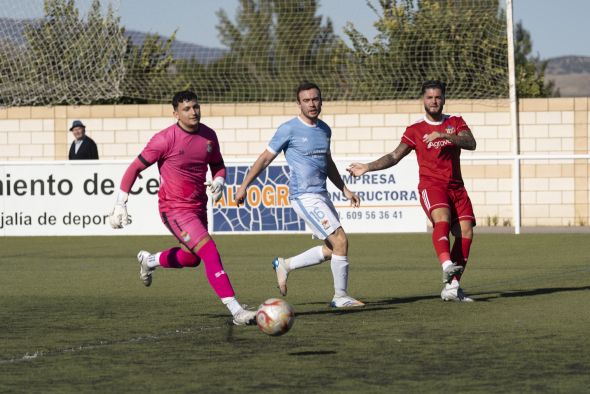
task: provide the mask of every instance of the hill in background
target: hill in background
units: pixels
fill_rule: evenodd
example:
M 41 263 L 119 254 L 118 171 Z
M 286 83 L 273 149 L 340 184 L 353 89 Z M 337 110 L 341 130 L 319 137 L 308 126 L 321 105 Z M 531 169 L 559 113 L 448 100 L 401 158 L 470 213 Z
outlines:
M 220 58 L 228 51 L 220 48 L 213 48 L 191 43 L 175 40 L 171 46 L 171 50 L 175 58 L 188 60 L 195 59 L 202 64 L 207 64 Z M 23 19 L 0 18 L 0 39 L 11 41 L 19 45 L 23 45 L 26 41 L 24 35 L 24 30 L 27 24 L 31 24 L 31 20 Z M 147 33 L 139 31 L 125 29 L 125 36 L 129 37 L 134 44 L 140 46 L 145 40 Z M 170 37 L 160 36 L 162 41 L 165 41 Z
M 208 47 L 183 41 L 175 40 L 170 47 L 175 59 L 182 59 L 186 60 L 195 59 L 202 64 L 207 64 L 220 58 L 228 51 L 224 49 Z M 125 35 L 130 38 L 135 45 L 141 46 L 145 40 L 147 33 L 133 30 L 125 30 Z M 164 36 L 160 36 L 162 41 L 166 41 L 170 37 Z
M 555 87 L 559 89 L 561 97 L 590 97 L 590 57 L 580 56 L 565 56 L 547 59 L 547 66 L 545 75 L 547 80 L 555 82 Z

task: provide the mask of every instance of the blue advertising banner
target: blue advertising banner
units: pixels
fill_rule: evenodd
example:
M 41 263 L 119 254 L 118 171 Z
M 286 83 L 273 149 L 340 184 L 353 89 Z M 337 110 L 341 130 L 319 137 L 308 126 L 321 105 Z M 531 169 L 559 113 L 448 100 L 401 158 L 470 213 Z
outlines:
M 344 229 L 351 233 L 426 232 L 426 218 L 421 207 L 417 192 L 418 170 L 415 158 L 408 158 L 396 166 L 386 170 L 356 178 L 351 176 L 346 172 L 346 168 L 353 159 L 340 159 L 335 161 L 342 178 L 351 190 L 358 194 L 361 199 L 361 205 L 358 209 L 351 207 L 349 201 L 328 180 L 328 192 L 335 206 Z M 226 163 L 227 172 L 226 187 L 223 198 L 213 206 L 210 222 L 210 229 L 215 233 L 248 233 L 252 232 L 273 233 L 288 233 L 309 232 L 303 220 L 299 219 L 289 202 L 289 169 L 286 163 L 277 160 L 261 173 L 257 179 L 248 187 L 246 203 L 238 207 L 233 196 L 245 177 L 251 163 Z
M 247 198 L 245 203 L 239 207 L 233 197 L 237 189 L 242 182 L 250 166 L 226 164 L 226 188 L 223 199 L 215 205 L 213 212 L 213 232 L 300 232 L 305 231 L 305 223 L 299 219 L 289 203 L 288 183 L 289 175 L 289 168 L 285 165 L 273 165 L 268 167 L 250 186 L 247 191 Z

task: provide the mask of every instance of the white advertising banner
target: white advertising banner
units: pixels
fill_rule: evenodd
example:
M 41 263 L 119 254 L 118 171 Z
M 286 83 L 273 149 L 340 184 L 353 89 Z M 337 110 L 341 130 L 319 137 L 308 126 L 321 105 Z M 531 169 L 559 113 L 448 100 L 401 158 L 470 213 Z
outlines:
M 125 229 L 113 230 L 108 223 L 108 215 L 112 209 L 122 176 L 130 162 L 94 161 L 90 162 L 78 161 L 67 162 L 55 161 L 56 162 L 18 163 L 12 162 L 0 164 L 0 235 L 10 236 L 61 235 L 114 235 L 121 234 L 132 235 L 167 234 L 166 228 L 162 225 L 157 208 L 157 193 L 159 185 L 157 166 L 152 166 L 141 174 L 141 178 L 136 181 L 129 199 L 131 222 Z
M 328 188 L 331 198 L 340 216 L 340 220 L 346 232 L 353 233 L 376 233 L 425 232 L 427 228 L 426 217 L 421 207 L 417 189 L 418 179 L 418 166 L 414 155 L 401 161 L 395 166 L 383 171 L 369 173 L 357 178 L 351 176 L 345 171 L 352 160 L 341 160 L 335 161 L 340 173 L 349 189 L 358 194 L 361 200 L 360 208 L 352 208 L 341 192 L 334 187 L 330 181 Z
M 113 230 L 108 223 L 108 214 L 112 209 L 120 182 L 129 162 L 111 161 L 55 161 L 51 162 L 0 162 L 0 236 L 75 235 L 161 235 L 169 233 L 159 218 L 157 199 L 159 176 L 156 164 L 144 171 L 133 187 L 128 206 L 131 222 L 125 229 Z M 409 157 L 390 169 L 356 178 L 349 176 L 345 169 L 353 159 L 337 160 L 336 163 L 344 180 L 361 198 L 361 208 L 352 208 L 340 192 L 329 183 L 329 193 L 339 213 L 343 226 L 348 233 L 405 232 L 426 232 L 426 220 L 421 208 L 417 192 L 418 169 L 414 158 Z M 296 216 L 288 201 L 288 168 L 284 162 L 276 161 L 263 172 L 248 190 L 247 204 L 238 207 L 232 196 L 253 161 L 242 162 L 228 161 L 227 166 L 227 188 L 221 201 L 209 209 L 209 231 L 216 233 L 291 233 L 306 232 L 305 223 Z

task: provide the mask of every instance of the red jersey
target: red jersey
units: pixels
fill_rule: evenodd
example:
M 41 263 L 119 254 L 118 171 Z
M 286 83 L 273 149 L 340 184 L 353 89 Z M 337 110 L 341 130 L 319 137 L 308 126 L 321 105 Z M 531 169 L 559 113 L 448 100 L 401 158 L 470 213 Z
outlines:
M 415 149 L 419 167 L 419 183 L 418 187 L 422 189 L 429 186 L 442 186 L 451 189 L 462 187 L 463 183 L 460 166 L 460 159 L 461 149 L 448 140 L 439 138 L 429 143 L 424 142 L 423 137 L 433 132 L 456 134 L 463 131 L 470 131 L 462 117 L 458 116 L 443 115 L 443 120 L 439 122 L 433 122 L 424 117 L 407 128 L 400 141 Z
M 160 186 L 158 194 L 160 211 L 173 210 L 177 209 L 206 210 L 207 197 L 205 184 L 207 169 L 211 167 L 213 178 L 221 176 L 225 178 L 225 168 L 216 133 L 210 128 L 203 124 L 199 125 L 198 132 L 192 133 L 184 131 L 179 125 L 175 124 L 154 135 L 140 154 L 139 159 L 147 166 L 157 162 L 160 174 Z

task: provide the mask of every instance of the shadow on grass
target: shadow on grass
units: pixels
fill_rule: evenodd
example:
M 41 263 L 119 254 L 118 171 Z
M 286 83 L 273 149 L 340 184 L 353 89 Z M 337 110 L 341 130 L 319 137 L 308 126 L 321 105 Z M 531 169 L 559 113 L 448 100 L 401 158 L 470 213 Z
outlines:
M 483 292 L 477 293 L 470 293 L 476 296 L 475 301 L 487 301 L 499 298 L 524 297 L 527 297 L 550 294 L 569 292 L 590 290 L 590 286 L 581 286 L 577 287 L 565 287 L 545 288 L 541 288 L 526 290 L 512 290 L 500 292 L 494 291 Z
M 359 308 L 331 308 L 327 302 L 314 302 L 295 304 L 296 316 L 331 315 L 336 315 L 336 316 L 349 314 L 362 313 L 394 309 L 395 305 L 410 303 L 426 300 L 440 299 L 438 295 L 428 295 L 424 296 L 418 296 L 398 298 L 385 299 L 374 301 L 365 301 L 366 306 Z M 299 306 L 318 306 L 323 308 L 319 310 L 302 311 L 302 312 L 297 311 Z M 227 317 L 227 315 L 215 314 L 206 314 L 205 316 L 213 318 Z M 231 319 L 229 323 L 231 326 Z
M 485 302 L 499 298 L 522 297 L 529 297 L 550 294 L 568 292 L 590 290 L 590 286 L 581 286 L 577 287 L 567 287 L 541 288 L 526 290 L 491 291 L 483 292 L 468 292 L 468 296 L 473 296 L 475 302 Z M 440 299 L 439 295 L 431 295 L 427 296 L 420 296 L 397 298 L 384 299 L 365 303 L 369 306 L 404 304 L 433 299 Z M 371 308 L 374 310 L 379 308 Z
M 337 352 L 336 351 L 326 350 L 317 350 L 315 351 L 306 351 L 292 352 L 287 354 L 290 356 L 308 356 L 327 355 L 336 354 Z
M 349 314 L 364 313 L 394 309 L 396 305 L 403 305 L 421 301 L 434 300 L 440 300 L 440 295 L 424 295 L 420 296 L 389 298 L 372 301 L 365 301 L 366 306 L 361 308 L 338 309 L 329 307 L 327 303 L 323 302 L 313 302 L 298 304 L 296 306 L 303 306 L 307 305 L 316 306 L 321 306 L 323 309 L 298 312 L 296 312 L 296 316 L 333 315 L 337 316 Z M 590 290 L 590 286 L 582 286 L 578 287 L 568 287 L 542 288 L 527 290 L 512 290 L 500 292 L 494 291 L 468 293 L 474 297 L 475 302 L 487 302 L 498 298 L 521 297 L 527 297 L 566 292 L 581 291 Z M 205 315 L 212 318 L 227 317 L 227 315 L 213 314 Z M 230 319 L 227 325 L 232 326 Z
M 395 305 L 399 305 L 404 304 L 427 300 L 437 299 L 440 297 L 436 295 L 427 295 L 423 296 L 419 296 L 395 298 L 385 299 L 373 301 L 365 301 L 366 306 L 361 308 L 339 309 L 331 308 L 327 309 L 301 312 L 296 313 L 297 316 L 316 315 L 323 315 L 328 314 L 341 315 L 357 313 L 363 313 L 386 310 L 390 310 L 395 308 Z M 328 305 L 324 302 L 314 302 L 312 303 L 306 303 L 300 305 Z

